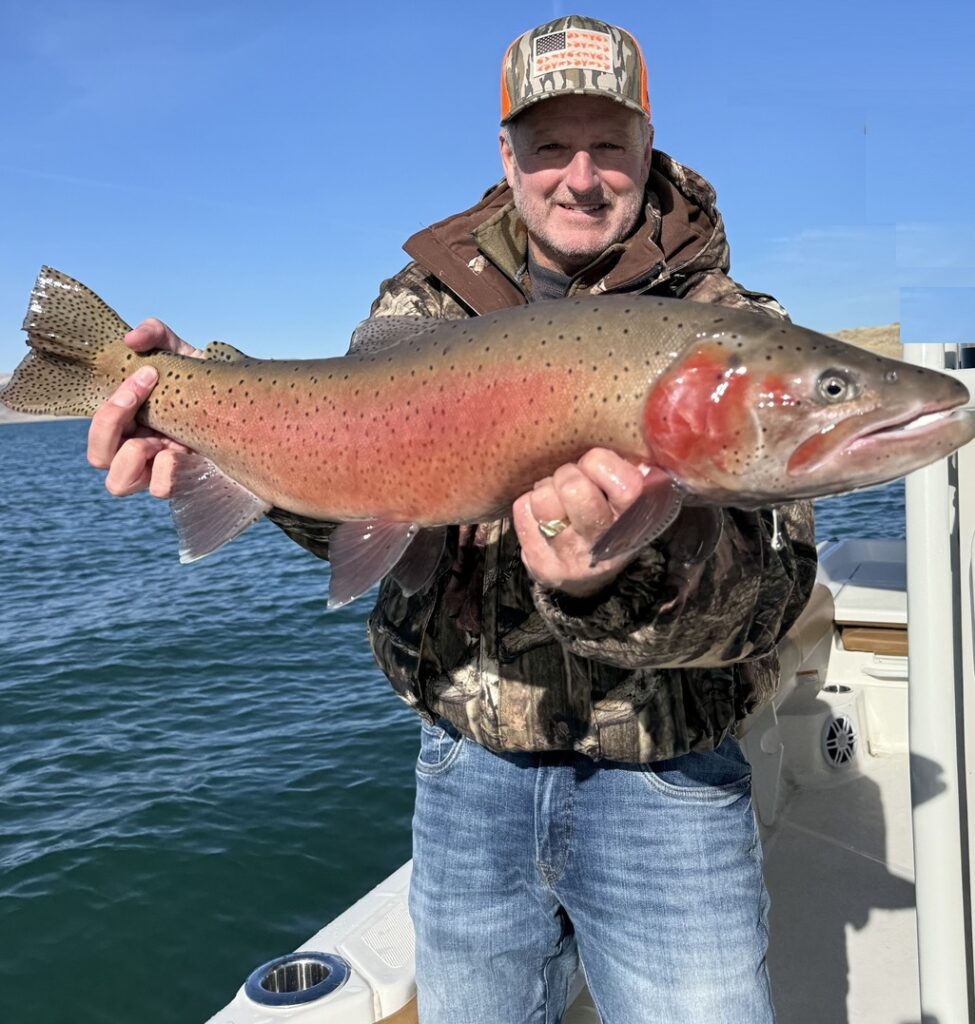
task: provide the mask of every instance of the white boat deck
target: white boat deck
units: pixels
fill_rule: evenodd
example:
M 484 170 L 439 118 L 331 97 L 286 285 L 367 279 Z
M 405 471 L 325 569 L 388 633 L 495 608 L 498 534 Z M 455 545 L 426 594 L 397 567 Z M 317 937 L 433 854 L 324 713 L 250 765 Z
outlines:
M 774 828 L 765 837 L 766 878 L 772 901 L 769 963 L 779 1024 L 916 1024 L 920 1019 L 908 758 L 907 754 L 862 757 L 860 775 L 838 785 L 804 789 L 790 794 Z
M 766 879 L 771 898 L 769 966 L 779 1024 L 917 1024 L 921 1019 L 917 949 L 911 795 L 907 734 L 908 688 L 906 655 L 845 649 L 838 629 L 844 626 L 879 637 L 882 645 L 906 644 L 905 549 L 903 541 L 865 541 L 822 546 L 820 580 L 832 594 L 835 629 L 828 649 L 803 640 L 794 684 L 786 677 L 775 703 L 774 726 L 770 712 L 754 724 L 744 742 L 753 764 L 765 853 Z M 857 744 L 852 761 L 834 767 L 823 754 L 822 739 L 829 725 L 846 722 Z M 779 748 L 782 757 L 774 803 L 760 801 L 775 773 Z

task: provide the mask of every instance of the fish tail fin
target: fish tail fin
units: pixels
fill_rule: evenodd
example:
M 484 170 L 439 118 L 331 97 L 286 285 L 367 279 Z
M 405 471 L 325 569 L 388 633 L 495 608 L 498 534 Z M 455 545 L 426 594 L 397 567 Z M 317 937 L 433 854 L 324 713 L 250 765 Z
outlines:
M 99 369 L 99 361 L 106 351 L 121 344 L 123 336 L 130 328 L 107 304 L 84 285 L 61 272 L 45 266 L 40 271 L 31 294 L 29 307 L 23 323 L 32 350 L 16 369 L 8 382 L 0 391 L 0 402 L 19 412 L 55 415 L 91 415 L 113 390 L 110 378 Z

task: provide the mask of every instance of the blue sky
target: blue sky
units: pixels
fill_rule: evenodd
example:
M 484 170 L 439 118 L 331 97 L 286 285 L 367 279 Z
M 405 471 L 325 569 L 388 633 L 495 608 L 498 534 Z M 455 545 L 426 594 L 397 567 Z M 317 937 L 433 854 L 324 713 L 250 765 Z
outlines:
M 508 42 L 524 29 L 575 9 L 623 25 L 639 37 L 648 61 L 657 146 L 705 174 L 716 187 L 732 244 L 732 273 L 747 286 L 776 293 L 797 320 L 823 331 L 898 320 L 902 301 L 975 286 L 975 86 L 970 68 L 975 5 L 960 0 L 921 5 L 890 0 L 668 4 L 626 1 L 581 7 L 554 2 L 434 3 L 148 2 L 50 0 L 39 6 L 0 0 L 0 370 L 11 370 L 25 350 L 19 328 L 36 269 L 46 262 L 86 282 L 131 322 L 154 313 L 195 344 L 220 337 L 257 356 L 305 357 L 340 353 L 382 281 L 405 262 L 400 245 L 414 230 L 470 205 L 497 177 L 498 62 Z

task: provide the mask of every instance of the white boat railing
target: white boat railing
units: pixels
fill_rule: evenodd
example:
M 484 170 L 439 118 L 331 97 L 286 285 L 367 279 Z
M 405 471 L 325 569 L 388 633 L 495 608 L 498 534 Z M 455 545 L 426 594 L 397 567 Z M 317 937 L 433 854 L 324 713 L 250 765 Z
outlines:
M 964 451 L 908 476 L 906 483 L 908 614 L 910 683 L 909 696 L 909 735 L 921 1005 L 923 1020 L 946 1024 L 968 1024 L 975 1019 L 975 998 L 972 991 L 971 820 L 970 746 L 975 730 L 973 695 L 972 596 L 970 585 L 975 534 L 975 455 L 970 444 Z M 905 361 L 936 369 L 945 368 L 946 345 L 905 344 Z M 956 372 L 975 395 L 975 369 Z

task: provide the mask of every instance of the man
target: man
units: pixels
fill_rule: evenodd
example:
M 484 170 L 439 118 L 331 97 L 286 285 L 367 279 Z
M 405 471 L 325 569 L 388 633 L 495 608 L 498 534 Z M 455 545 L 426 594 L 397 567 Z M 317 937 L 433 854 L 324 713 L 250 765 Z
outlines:
M 604 1024 L 712 1022 L 759 1024 L 773 1019 L 765 965 L 767 905 L 747 765 L 733 736 L 736 721 L 771 694 L 776 672 L 775 644 L 804 606 L 816 572 L 811 516 L 806 504 L 782 511 L 782 533 L 773 539 L 771 515 L 724 510 L 721 537 L 686 605 L 674 604 L 673 571 L 695 539 L 695 519 L 687 513 L 660 539 L 632 556 L 590 566 L 590 542 L 640 493 L 641 472 L 611 452 L 596 449 L 542 481 L 515 503 L 511 519 L 454 530 L 432 584 L 410 597 L 387 577 L 368 626 L 375 657 L 397 692 L 422 715 L 410 904 L 416 929 L 419 1006 L 423 1024 L 514 1024 L 559 1021 L 579 957 Z M 674 296 L 784 315 L 772 298 L 741 289 L 728 275 L 728 250 L 712 189 L 696 174 L 653 148 L 643 58 L 629 33 L 592 19 L 571 15 L 519 36 L 503 58 L 501 156 L 505 177 L 473 207 L 415 235 L 404 245 L 413 262 L 384 284 L 370 315 L 459 318 L 567 295 L 609 292 Z M 133 427 L 135 411 L 153 384 L 133 378 L 93 417 L 89 461 L 107 470 L 111 492 L 168 494 L 170 442 Z M 277 510 L 271 516 L 306 547 L 327 555 L 327 528 Z M 135 348 L 165 347 L 196 354 L 157 321 L 146 321 L 126 339 Z

